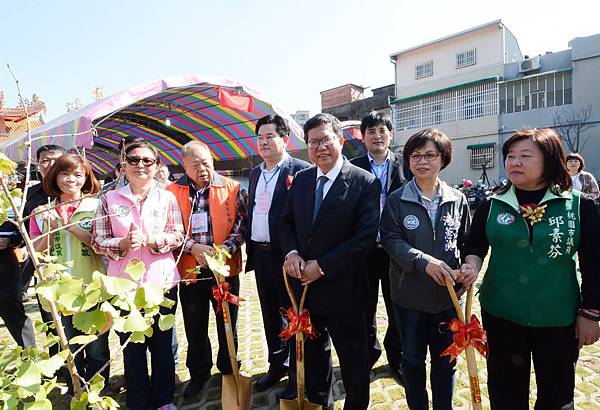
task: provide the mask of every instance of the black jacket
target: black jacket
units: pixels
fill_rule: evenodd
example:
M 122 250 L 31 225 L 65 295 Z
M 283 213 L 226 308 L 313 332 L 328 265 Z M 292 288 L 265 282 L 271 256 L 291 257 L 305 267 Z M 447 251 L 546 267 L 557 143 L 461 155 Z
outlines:
M 405 182 L 403 175 L 403 163 L 401 157 L 396 157 L 394 153 L 390 151 L 390 160 L 388 168 L 388 173 L 386 194 L 389 196 L 392 192 L 401 187 Z M 350 162 L 355 165 L 369 172 L 372 172 L 368 155 L 353 158 Z
M 317 260 L 325 276 L 312 283 L 308 292 L 306 306 L 312 312 L 326 316 L 346 314 L 357 308 L 363 309 L 366 305 L 367 299 L 368 278 L 365 257 L 366 251 L 374 246 L 379 218 L 379 200 L 381 185 L 373 175 L 355 166 L 344 160 L 340 173 L 331 186 L 321 205 L 314 226 L 312 222 L 316 183 L 317 167 L 313 167 L 300 171 L 297 175 L 288 194 L 285 208 L 280 223 L 280 233 L 282 249 L 284 256 L 295 248 L 304 260 Z M 299 280 L 293 280 L 295 292 L 299 291 Z

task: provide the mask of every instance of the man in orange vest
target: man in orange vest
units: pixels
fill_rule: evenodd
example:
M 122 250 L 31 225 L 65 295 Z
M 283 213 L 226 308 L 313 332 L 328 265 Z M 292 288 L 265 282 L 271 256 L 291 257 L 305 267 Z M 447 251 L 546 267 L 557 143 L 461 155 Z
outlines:
M 184 392 L 184 398 L 188 399 L 197 396 L 203 389 L 210 376 L 212 364 L 212 352 L 208 333 L 209 303 L 211 303 L 217 317 L 217 329 L 219 344 L 217 367 L 223 375 L 232 374 L 227 348 L 225 332 L 221 313 L 216 312 L 216 303 L 212 296 L 212 287 L 216 284 L 212 273 L 206 264 L 204 255 L 213 253 L 213 244 L 223 247 L 233 256 L 229 261 L 230 277 L 226 278 L 230 286 L 229 292 L 238 295 L 240 284 L 238 274 L 242 269 L 241 247 L 244 242 L 243 236 L 247 215 L 246 204 L 240 192 L 240 183 L 215 173 L 212 156 L 207 145 L 198 141 L 191 141 L 182 148 L 183 166 L 187 174 L 166 188 L 176 195 L 186 230 L 186 238 L 178 267 L 182 280 L 179 291 L 179 295 L 184 317 L 184 324 L 188 344 L 187 365 L 191 378 Z M 230 304 L 231 320 L 235 338 L 236 332 L 237 306 Z M 189 270 L 201 265 L 200 274 L 190 274 Z

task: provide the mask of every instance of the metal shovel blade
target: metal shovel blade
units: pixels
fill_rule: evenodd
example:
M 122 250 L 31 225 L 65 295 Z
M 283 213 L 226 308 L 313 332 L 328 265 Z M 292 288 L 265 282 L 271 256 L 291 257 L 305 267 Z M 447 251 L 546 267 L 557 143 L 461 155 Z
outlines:
M 309 401 L 304 399 L 298 400 L 290 400 L 280 399 L 280 410 L 321 410 L 323 406 L 312 403 Z
M 251 378 L 240 374 L 237 382 L 234 374 L 222 376 L 222 396 L 221 398 L 223 410 L 249 410 L 251 403 Z

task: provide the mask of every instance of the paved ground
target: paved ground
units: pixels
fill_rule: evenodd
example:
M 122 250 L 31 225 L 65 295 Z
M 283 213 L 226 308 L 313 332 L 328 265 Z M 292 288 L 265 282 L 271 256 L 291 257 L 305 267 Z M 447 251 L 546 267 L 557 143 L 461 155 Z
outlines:
M 242 371 L 254 378 L 267 372 L 266 345 L 261 325 L 260 309 L 253 275 L 243 274 L 241 282 L 241 295 L 245 300 L 240 309 L 238 326 L 239 340 L 239 357 L 243 362 Z M 576 408 L 585 410 L 600 409 L 600 344 L 582 349 L 577 369 Z M 403 388 L 397 384 L 388 371 L 384 354 L 376 365 L 371 377 L 371 409 L 407 409 Z M 195 401 L 185 402 L 181 394 L 186 383 L 181 383 L 177 388 L 175 401 L 179 409 L 220 409 L 220 388 L 221 380 L 215 366 L 213 376 L 204 392 Z M 466 362 L 459 359 L 459 371 L 454 401 L 455 409 L 469 409 L 470 394 L 466 374 Z M 286 382 L 282 381 L 274 388 L 266 393 L 254 394 L 252 400 L 252 407 L 258 409 L 277 409 L 278 405 L 276 397 L 283 389 Z M 179 342 L 179 360 L 178 373 L 182 381 L 189 379 L 185 368 L 186 344 L 181 312 L 179 308 L 177 325 Z M 344 390 L 336 357 L 334 355 L 334 393 L 336 409 L 342 409 L 344 401 Z M 484 404 L 484 408 L 490 408 L 487 400 L 486 373 L 484 362 L 479 360 L 480 377 Z M 377 320 L 382 340 L 387 324 L 387 320 L 381 296 Z M 117 357 L 111 366 L 111 378 L 120 376 L 123 372 L 122 357 Z M 216 360 L 216 334 L 213 317 L 211 317 L 211 340 L 215 341 L 213 345 L 213 356 Z M 67 408 L 63 396 L 57 393 L 54 400 L 56 409 Z M 38 318 L 37 307 L 33 302 L 28 302 L 26 308 L 33 318 Z M 111 350 L 116 351 L 119 343 L 113 333 L 111 337 Z M 10 336 L 0 321 L 0 334 L 2 338 Z M 122 403 L 122 408 L 126 408 L 124 404 L 124 393 L 115 397 Z M 532 380 L 532 397 L 535 397 L 535 384 Z

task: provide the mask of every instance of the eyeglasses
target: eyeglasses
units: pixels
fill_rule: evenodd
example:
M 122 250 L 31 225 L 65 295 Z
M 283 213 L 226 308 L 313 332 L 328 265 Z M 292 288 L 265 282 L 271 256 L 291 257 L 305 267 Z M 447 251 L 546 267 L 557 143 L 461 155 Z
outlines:
M 144 157 L 130 156 L 126 155 L 125 157 L 126 161 L 129 165 L 136 166 L 141 162 L 144 166 L 148 167 L 155 164 L 157 160 L 153 158 Z
M 320 140 L 309 140 L 307 144 L 309 148 L 314 149 L 318 149 L 322 143 L 325 147 L 327 147 L 333 145 L 336 139 L 332 137 L 326 137 Z
M 438 152 L 428 152 L 425 154 L 414 153 L 409 156 L 410 161 L 413 162 L 418 162 L 422 160 L 424 157 L 427 161 L 428 162 L 432 162 L 436 160 L 441 154 Z

